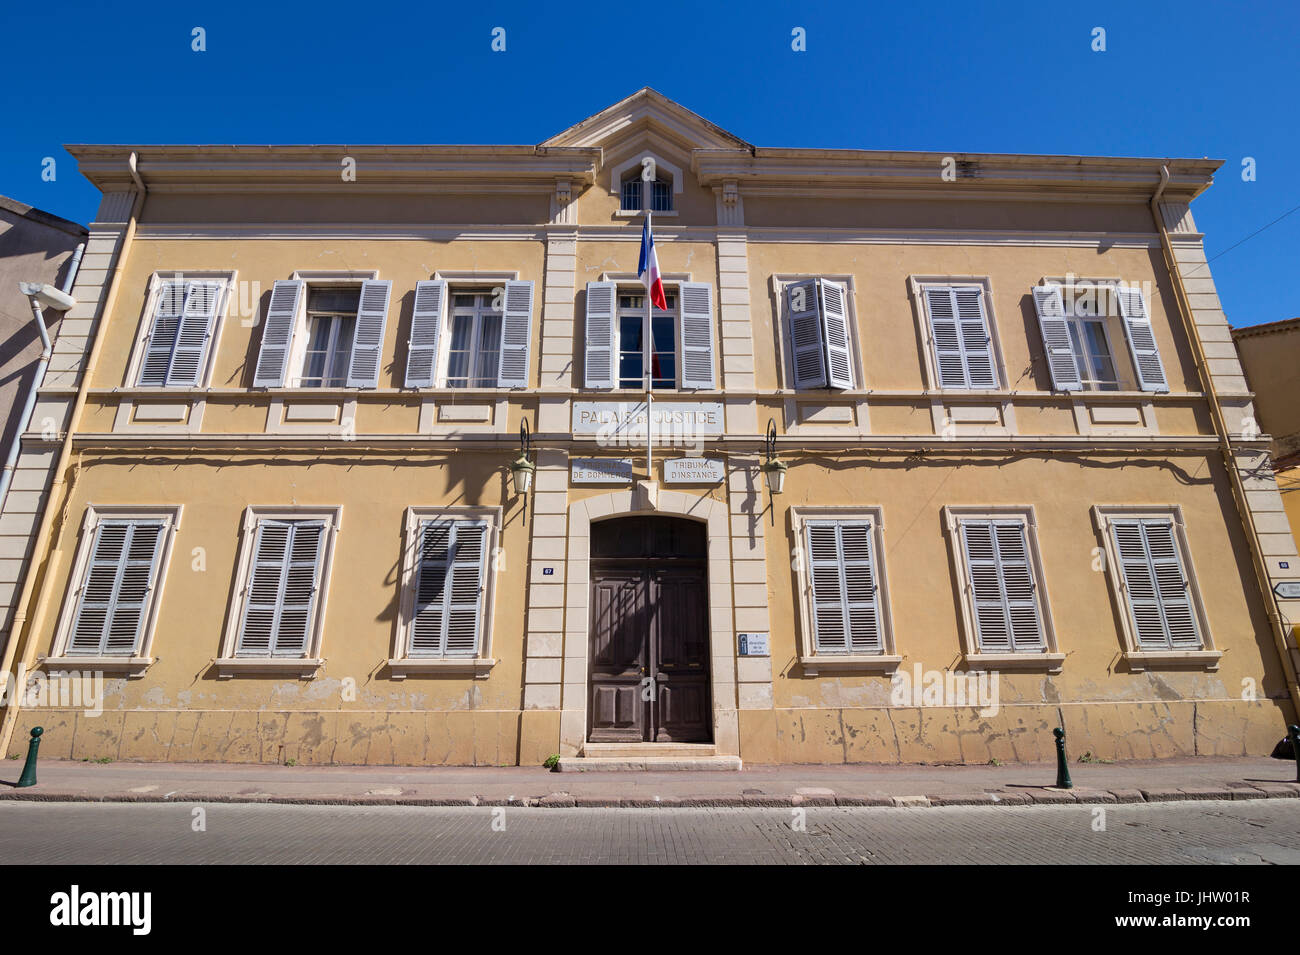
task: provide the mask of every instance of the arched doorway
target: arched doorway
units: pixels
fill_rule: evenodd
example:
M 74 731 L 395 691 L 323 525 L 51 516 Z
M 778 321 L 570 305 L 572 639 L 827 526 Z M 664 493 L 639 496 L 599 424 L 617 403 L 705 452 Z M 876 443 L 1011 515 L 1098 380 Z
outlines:
M 591 615 L 587 739 L 592 742 L 711 742 L 710 665 L 706 525 L 683 518 L 643 515 L 604 520 L 591 525 Z

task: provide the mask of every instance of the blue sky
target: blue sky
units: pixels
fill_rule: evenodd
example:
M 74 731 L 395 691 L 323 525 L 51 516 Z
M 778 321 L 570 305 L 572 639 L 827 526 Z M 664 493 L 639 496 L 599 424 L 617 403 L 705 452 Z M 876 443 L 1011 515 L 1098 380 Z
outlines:
M 1300 316 L 1300 284 L 1290 280 L 1300 256 L 1300 210 L 1243 241 L 1300 203 L 1300 124 L 1296 120 L 1300 4 L 1183 2 L 895 3 L 672 3 L 570 6 L 541 3 L 444 5 L 326 0 L 308 5 L 228 2 L 4 4 L 0 27 L 7 40 L 0 152 L 0 193 L 84 223 L 97 209 L 97 193 L 76 171 L 63 143 L 534 143 L 647 84 L 757 145 L 1194 157 L 1225 159 L 1214 186 L 1193 207 L 1230 322 L 1239 326 Z M 206 29 L 207 52 L 191 51 L 191 29 Z M 791 29 L 806 29 L 807 52 L 791 51 Z M 491 52 L 491 30 L 506 28 L 506 52 Z M 56 181 L 41 181 L 42 160 L 57 160 Z M 1091 50 L 1095 27 L 1106 30 L 1106 52 Z M 1255 159 L 1256 181 L 1242 181 L 1244 157 Z

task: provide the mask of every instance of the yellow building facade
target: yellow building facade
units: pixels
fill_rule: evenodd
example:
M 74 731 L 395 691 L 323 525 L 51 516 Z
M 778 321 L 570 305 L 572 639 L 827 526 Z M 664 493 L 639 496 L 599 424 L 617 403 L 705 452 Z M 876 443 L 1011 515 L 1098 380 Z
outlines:
M 1216 162 L 759 149 L 646 89 L 535 147 L 69 147 L 104 197 L 23 456 L 50 481 L 5 500 L 5 513 L 39 514 L 31 567 L 17 568 L 7 596 L 5 747 L 16 752 L 32 725 L 45 726 L 43 753 L 76 758 L 365 764 L 538 764 L 554 753 L 581 769 L 635 758 L 731 767 L 744 763 L 930 762 L 1049 759 L 1061 724 L 1074 751 L 1109 758 L 1266 753 L 1296 714 L 1298 650 L 1282 620 L 1300 618 L 1300 605 L 1271 591 L 1300 570 L 1253 408 L 1188 205 L 1210 183 Z M 638 268 L 647 206 L 664 284 L 663 304 L 648 303 Z M 69 701 L 63 673 L 104 675 L 99 706 Z

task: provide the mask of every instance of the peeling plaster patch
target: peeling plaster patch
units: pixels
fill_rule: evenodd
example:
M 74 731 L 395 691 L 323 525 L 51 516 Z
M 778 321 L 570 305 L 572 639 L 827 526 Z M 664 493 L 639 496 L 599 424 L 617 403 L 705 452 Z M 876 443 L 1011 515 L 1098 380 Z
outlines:
M 163 686 L 153 686 L 144 695 L 144 702 L 154 705 L 166 705 L 170 702 L 166 695 Z
M 305 688 L 300 688 L 301 695 L 305 700 L 319 701 L 340 697 L 342 681 L 336 678 L 322 678 L 311 681 Z
M 483 697 L 481 688 L 477 686 L 472 686 L 452 707 L 456 710 L 472 710 L 481 707 L 483 703 Z
M 1063 701 L 1059 691 L 1055 686 L 1050 676 L 1042 679 L 1041 698 L 1043 702 L 1051 704 L 1059 704 Z
M 191 707 L 193 703 L 193 691 L 187 690 L 178 692 L 177 701 L 180 706 L 187 708 Z
M 1149 682 L 1157 697 L 1162 700 L 1169 701 L 1179 701 L 1183 699 L 1183 695 L 1170 686 L 1162 677 L 1152 672 L 1148 671 L 1147 675 Z

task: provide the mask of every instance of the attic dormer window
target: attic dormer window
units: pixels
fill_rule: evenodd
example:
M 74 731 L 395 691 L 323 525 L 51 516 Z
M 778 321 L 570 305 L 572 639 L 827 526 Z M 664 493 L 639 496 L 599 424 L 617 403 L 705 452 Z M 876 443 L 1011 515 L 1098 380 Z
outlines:
M 626 211 L 643 211 L 643 184 L 640 167 L 636 167 L 621 181 L 621 210 Z M 650 210 L 654 212 L 665 212 L 672 211 L 672 179 L 660 172 L 656 179 L 649 184 Z

